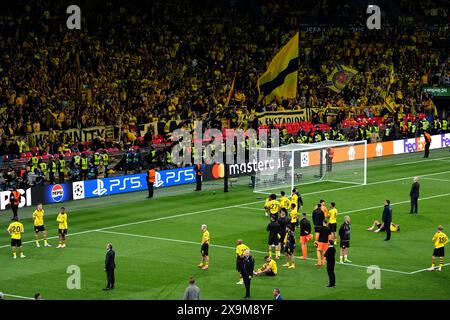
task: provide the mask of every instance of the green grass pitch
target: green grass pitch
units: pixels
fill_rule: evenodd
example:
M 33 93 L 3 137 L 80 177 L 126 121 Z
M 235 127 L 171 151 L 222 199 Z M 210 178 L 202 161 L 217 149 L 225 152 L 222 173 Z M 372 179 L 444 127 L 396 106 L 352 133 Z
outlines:
M 14 300 L 14 296 L 30 297 L 40 291 L 45 299 L 181 299 L 189 277 L 194 275 L 201 290 L 201 299 L 243 299 L 244 287 L 236 284 L 238 277 L 235 267 L 235 242 L 240 237 L 252 250 L 258 267 L 262 264 L 266 249 L 267 236 L 265 229 L 268 222 L 262 209 L 263 201 L 248 186 L 248 178 L 239 178 L 238 183 L 230 188 L 230 193 L 221 193 L 219 185 L 205 186 L 205 191 L 195 193 L 193 185 L 156 191 L 156 199 L 146 199 L 143 192 L 65 203 L 69 218 L 69 233 L 66 249 L 56 249 L 57 239 L 51 239 L 52 248 L 34 247 L 31 215 L 34 208 L 21 209 L 19 213 L 25 226 L 24 242 L 25 259 L 12 260 L 6 229 L 11 215 L 11 210 L 0 213 L 0 291 L 10 295 L 6 298 Z M 316 255 L 311 242 L 307 261 L 298 260 L 294 270 L 283 268 L 284 257 L 278 262 L 279 274 L 275 277 L 257 277 L 252 282 L 252 299 L 272 299 L 272 288 L 279 287 L 285 299 L 449 299 L 450 266 L 444 267 L 442 272 L 424 272 L 430 265 L 433 247 L 431 239 L 438 225 L 443 224 L 445 233 L 450 234 L 450 219 L 447 214 L 450 197 L 450 155 L 447 149 L 431 151 L 431 159 L 422 161 L 422 153 L 368 160 L 368 186 L 352 186 L 336 183 L 321 183 L 299 186 L 305 202 L 303 210 L 310 216 L 314 205 L 322 198 L 329 202 L 334 200 L 339 211 L 338 225 L 342 224 L 344 213 L 351 215 L 352 233 L 350 253 L 351 265 L 336 265 L 337 288 L 326 289 L 328 279 L 325 268 L 318 269 L 314 264 Z M 384 234 L 369 233 L 366 229 L 374 219 L 381 219 L 383 202 L 388 197 L 393 205 L 393 222 L 401 224 L 401 232 L 393 233 L 391 242 L 383 242 Z M 116 251 L 116 290 L 108 292 L 101 291 L 107 281 L 103 268 L 105 247 L 108 242 L 113 243 Z M 210 269 L 203 271 L 197 268 L 200 258 L 201 226 L 206 223 L 211 234 Z M 421 196 L 418 215 L 409 215 L 409 192 L 412 176 L 420 176 Z M 375 265 L 381 268 L 381 290 L 368 290 L 367 285 L 367 266 Z M 66 284 L 69 275 L 66 268 L 71 265 L 78 265 L 81 271 L 81 290 L 68 290 Z M 45 222 L 50 238 L 57 235 L 56 213 L 60 205 L 47 205 Z

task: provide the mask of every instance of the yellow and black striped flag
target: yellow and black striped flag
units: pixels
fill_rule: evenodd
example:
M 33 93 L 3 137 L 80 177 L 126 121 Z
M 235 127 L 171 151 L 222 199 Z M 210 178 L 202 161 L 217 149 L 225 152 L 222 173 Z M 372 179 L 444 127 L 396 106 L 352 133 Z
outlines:
M 258 79 L 257 83 L 260 96 L 265 96 L 266 103 L 270 102 L 275 97 L 281 99 L 295 98 L 297 93 L 297 84 L 299 61 L 299 33 L 297 33 L 276 55 L 271 62 L 266 72 Z
M 358 73 L 356 70 L 340 64 L 336 67 L 328 77 L 327 79 L 327 83 L 325 83 L 325 86 L 338 93 L 340 93 L 345 86 L 350 82 L 354 75 Z

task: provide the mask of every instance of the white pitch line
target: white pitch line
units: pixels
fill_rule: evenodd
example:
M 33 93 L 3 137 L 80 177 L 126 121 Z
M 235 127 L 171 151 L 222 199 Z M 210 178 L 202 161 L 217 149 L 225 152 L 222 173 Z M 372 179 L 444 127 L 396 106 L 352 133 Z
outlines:
M 410 176 L 408 177 L 398 178 L 394 179 L 379 181 L 365 184 L 354 185 L 343 187 L 325 190 L 320 190 L 318 191 L 301 194 L 303 196 L 312 195 L 320 193 L 324 193 L 337 191 L 367 186 L 371 185 L 375 185 L 387 183 L 400 181 L 410 179 L 412 179 L 417 176 Z M 442 172 L 427 174 L 418 176 L 420 178 L 431 176 L 439 175 L 443 174 L 450 173 L 450 171 L 442 171 Z M 263 194 L 271 194 L 269 193 L 264 193 L 260 192 Z M 301 184 L 297 189 L 301 188 Z
M 82 234 L 91 233 L 97 230 L 87 230 L 85 231 L 77 232 L 70 234 L 69 235 L 69 236 L 73 236 Z M 36 241 L 34 240 L 29 240 L 31 241 L 26 241 L 22 242 L 22 244 L 26 244 L 33 243 Z M 58 236 L 47 237 L 48 240 L 54 239 L 58 239 L 60 237 Z M 11 246 L 9 245 L 2 245 L 4 246 L 0 246 L 0 249 L 4 248 L 8 248 Z
M 134 234 L 119 232 L 112 231 L 98 230 L 98 232 L 126 236 L 143 238 L 155 240 L 175 242 L 196 245 L 200 245 L 200 243 L 191 241 L 182 240 L 167 238 L 157 237 L 144 235 Z M 368 266 L 359 265 L 357 264 L 348 263 L 342 264 L 338 263 L 335 265 L 350 266 L 368 269 Z M 405 274 L 411 274 L 407 272 L 396 270 L 380 268 L 380 270 L 389 272 Z M 210 247 L 215 247 L 233 250 L 237 248 L 228 246 L 221 245 L 211 244 Z M 256 250 L 251 250 L 251 252 L 262 254 L 267 254 L 267 252 Z M 312 258 L 306 258 L 309 260 L 315 261 L 318 259 Z M 294 257 L 296 258 L 301 260 L 300 257 Z
M 427 271 L 428 268 L 424 268 L 424 269 L 417 270 L 409 273 L 409 274 L 413 275 L 411 274 L 416 274 L 422 272 Z M 445 266 L 443 267 L 448 266 L 450 265 L 450 263 L 447 263 L 442 265 Z
M 346 214 L 354 213 L 359 212 L 375 209 L 383 208 L 385 206 L 383 205 L 379 205 L 381 206 L 376 206 L 365 208 L 352 210 L 344 212 L 339 213 L 339 215 Z M 432 199 L 437 198 L 450 196 L 450 193 L 444 193 L 446 194 L 441 194 L 427 197 L 423 198 L 419 198 L 419 201 L 429 200 Z M 403 204 L 410 203 L 410 200 L 407 200 L 398 202 L 394 203 L 391 203 L 391 206 Z
M 152 222 L 171 219 L 176 218 L 192 215 L 209 212 L 215 211 L 219 211 L 224 209 L 239 208 L 239 205 L 233 205 L 231 206 L 208 209 L 204 210 L 186 213 L 169 216 L 166 216 L 152 219 L 144 220 L 123 224 L 117 225 L 96 229 L 89 230 L 78 232 L 68 234 L 68 237 L 77 235 L 82 234 L 89 233 L 101 230 L 105 230 L 134 225 Z M 23 244 L 34 243 L 35 240 L 27 241 L 21 243 Z M 10 245 L 4 245 L 0 247 L 0 249 L 10 247 Z M 56 239 L 60 236 L 54 236 L 52 237 L 48 237 L 48 239 Z M 260 203 L 260 201 L 251 202 L 247 203 L 248 204 Z
M 400 166 L 412 164 L 417 163 L 426 163 L 430 161 L 435 161 L 446 160 L 450 160 L 450 157 L 442 157 L 444 158 L 428 159 L 424 160 L 420 160 L 408 162 L 403 163 L 395 164 L 395 166 Z
M 18 295 L 16 295 L 8 294 L 4 293 L 4 296 L 9 297 L 17 298 L 27 300 L 35 300 L 35 298 L 22 296 Z
M 342 212 L 339 213 L 339 215 L 348 214 L 366 211 L 369 210 L 382 208 L 385 206 L 383 205 L 380 205 L 376 206 L 358 209 Z M 440 194 L 423 198 L 419 198 L 419 201 L 429 200 L 431 199 L 443 197 L 450 196 L 450 193 L 446 193 L 444 194 Z M 398 202 L 394 203 L 391 203 L 391 206 L 403 204 L 410 203 L 410 200 L 407 200 Z M 240 208 L 244 208 L 258 210 L 263 211 L 263 209 L 262 208 L 258 208 L 250 207 L 240 206 Z
M 425 177 L 422 179 L 427 180 L 439 181 L 446 182 L 450 182 L 450 180 L 446 179 L 432 178 Z
M 69 237 L 81 234 L 89 233 L 94 232 L 100 230 L 105 230 L 134 225 L 152 222 L 171 219 L 176 218 L 203 213 L 223 210 L 224 209 L 239 208 L 243 205 L 249 205 L 264 202 L 264 200 L 259 201 L 249 202 L 248 203 L 229 206 L 225 207 L 208 209 L 204 210 L 186 213 L 145 220 L 138 221 L 129 223 L 111 226 L 98 229 L 95 229 L 72 233 L 68 235 Z M 319 193 L 328 192 L 346 189 L 363 186 L 362 184 L 357 186 L 352 186 L 334 189 L 329 190 L 306 193 L 301 196 L 305 196 Z M 415 176 L 410 176 L 412 177 L 399 178 L 385 181 L 381 181 L 367 184 L 372 185 L 385 183 L 404 180 L 412 178 Z M 437 175 L 446 173 L 450 173 L 450 171 L 445 171 L 443 172 L 430 174 L 419 176 L 421 177 Z M 360 211 L 368 210 L 378 208 L 380 208 L 381 207 L 357 209 Z M 35 240 L 28 241 L 22 242 L 23 244 L 34 243 Z M 0 249 L 5 248 L 9 248 L 11 245 L 2 245 Z M 47 239 L 55 239 L 59 238 L 59 236 L 54 236 Z M 425 200 L 425 198 L 421 198 L 419 200 Z M 438 197 L 443 195 L 433 196 Z M 408 201 L 404 202 L 407 203 Z
M 258 208 L 250 207 L 243 205 L 239 205 L 239 208 L 250 209 L 254 210 L 258 210 L 260 211 L 265 209 L 263 208 Z

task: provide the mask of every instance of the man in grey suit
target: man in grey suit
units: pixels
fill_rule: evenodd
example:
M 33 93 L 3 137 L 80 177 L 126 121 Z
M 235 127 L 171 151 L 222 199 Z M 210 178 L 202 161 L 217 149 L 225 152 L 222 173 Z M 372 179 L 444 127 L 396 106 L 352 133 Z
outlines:
M 108 243 L 106 247 L 107 251 L 105 259 L 105 269 L 107 276 L 107 286 L 102 290 L 106 291 L 114 289 L 115 285 L 115 277 L 114 273 L 116 265 L 115 264 L 115 252 L 111 243 Z
M 417 214 L 418 208 L 418 202 L 420 185 L 418 181 L 419 180 L 418 177 L 414 177 L 413 179 L 413 183 L 411 187 L 410 195 L 411 203 L 411 207 L 410 214 Z
M 189 285 L 185 290 L 183 298 L 183 300 L 199 300 L 200 294 L 200 289 L 195 285 L 195 281 L 194 277 L 191 277 L 189 280 Z

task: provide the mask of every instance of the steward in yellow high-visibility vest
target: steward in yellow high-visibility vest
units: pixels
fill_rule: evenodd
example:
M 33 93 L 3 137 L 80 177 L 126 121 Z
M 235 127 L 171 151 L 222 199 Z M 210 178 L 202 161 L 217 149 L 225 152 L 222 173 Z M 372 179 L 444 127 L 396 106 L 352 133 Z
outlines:
M 60 155 L 59 158 L 58 163 L 58 167 L 59 183 L 64 183 L 66 167 L 66 162 L 63 155 Z

